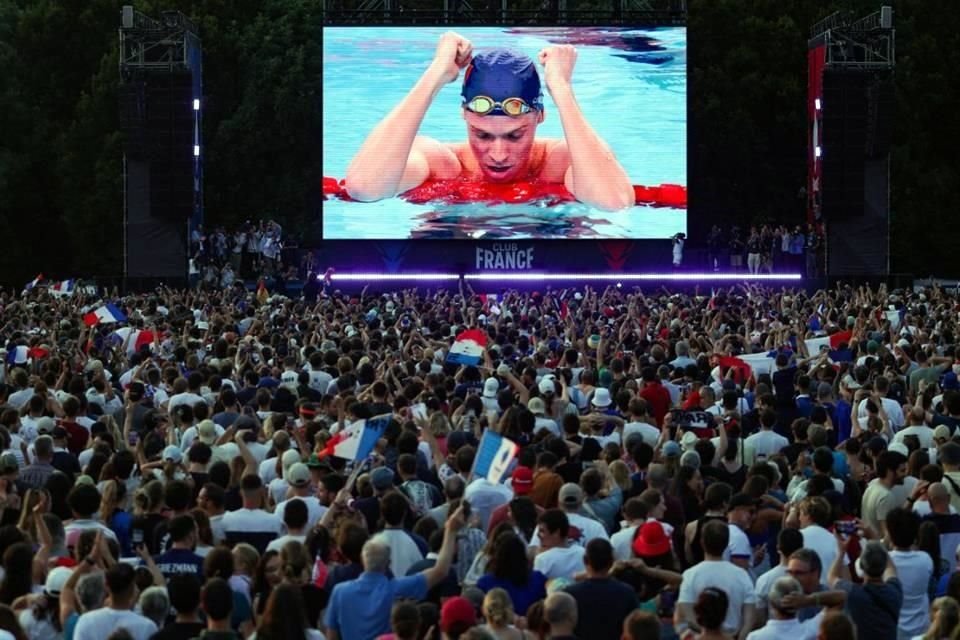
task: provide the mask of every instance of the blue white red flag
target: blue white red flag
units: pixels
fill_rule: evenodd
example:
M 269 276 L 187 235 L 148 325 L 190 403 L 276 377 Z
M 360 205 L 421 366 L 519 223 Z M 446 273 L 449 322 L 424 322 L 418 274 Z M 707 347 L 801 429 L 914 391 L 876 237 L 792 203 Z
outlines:
M 100 323 L 122 323 L 127 321 L 127 317 L 119 308 L 112 304 L 108 303 L 84 315 L 83 320 L 87 326 L 94 326 Z
M 456 364 L 467 365 L 478 365 L 482 359 L 487 340 L 487 334 L 478 329 L 468 329 L 457 336 L 446 359 L 447 362 Z
M 375 419 L 369 420 L 359 420 L 349 424 L 346 428 L 336 434 L 327 445 L 325 452 L 330 455 L 354 461 L 363 461 L 371 454 L 379 439 L 383 434 L 390 421 L 389 415 Z

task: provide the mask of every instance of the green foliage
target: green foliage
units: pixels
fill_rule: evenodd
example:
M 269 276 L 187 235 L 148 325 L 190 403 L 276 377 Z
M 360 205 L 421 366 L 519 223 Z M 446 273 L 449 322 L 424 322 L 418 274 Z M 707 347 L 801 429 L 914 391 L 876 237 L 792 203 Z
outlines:
M 41 270 L 53 277 L 119 274 L 122 266 L 122 139 L 118 129 L 118 30 L 120 2 L 109 0 L 0 0 L 0 225 L 6 242 L 0 254 L 0 280 L 20 286 Z M 250 218 L 274 216 L 288 229 L 306 228 L 316 219 L 320 129 L 321 15 L 317 0 L 193 0 L 189 2 L 141 0 L 134 5 L 150 17 L 171 9 L 183 10 L 198 24 L 204 48 L 204 94 L 205 204 L 208 224 L 232 224 Z M 804 204 L 797 194 L 806 179 L 806 41 L 811 24 L 839 8 L 862 16 L 880 7 L 876 1 L 855 0 L 689 0 L 690 132 L 691 212 L 742 223 L 760 218 L 788 222 L 803 220 Z M 894 271 L 954 275 L 960 268 L 936 257 L 951 255 L 960 235 L 948 212 L 960 187 L 954 144 L 960 137 L 957 109 L 960 87 L 955 79 L 960 63 L 960 13 L 946 0 L 898 0 L 894 5 L 897 30 L 896 112 L 892 167 Z M 567 0 L 569 10 L 602 9 L 603 0 Z M 438 10 L 441 0 L 408 0 L 406 10 Z M 511 8 L 536 11 L 545 6 L 542 0 L 511 0 Z

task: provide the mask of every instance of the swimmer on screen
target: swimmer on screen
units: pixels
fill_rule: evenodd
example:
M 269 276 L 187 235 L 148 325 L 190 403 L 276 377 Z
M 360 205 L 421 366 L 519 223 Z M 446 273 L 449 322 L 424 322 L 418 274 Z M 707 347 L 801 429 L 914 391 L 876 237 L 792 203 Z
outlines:
M 507 183 L 532 180 L 564 184 L 577 200 L 602 210 L 618 210 L 634 205 L 634 192 L 630 180 L 607 144 L 600 138 L 583 116 L 572 90 L 571 78 L 578 53 L 570 44 L 543 48 L 538 57 L 543 69 L 546 86 L 557 107 L 565 139 L 535 139 L 536 127 L 546 118 L 540 78 L 532 58 L 508 49 L 490 49 L 474 55 L 471 41 L 452 31 L 440 37 L 432 64 L 406 96 L 371 132 L 347 168 L 345 188 L 353 200 L 375 201 L 396 196 L 428 181 L 459 178 L 496 183 Z M 417 134 L 427 110 L 442 87 L 458 79 L 461 69 L 465 69 L 462 90 L 462 115 L 467 127 L 467 143 L 445 143 Z

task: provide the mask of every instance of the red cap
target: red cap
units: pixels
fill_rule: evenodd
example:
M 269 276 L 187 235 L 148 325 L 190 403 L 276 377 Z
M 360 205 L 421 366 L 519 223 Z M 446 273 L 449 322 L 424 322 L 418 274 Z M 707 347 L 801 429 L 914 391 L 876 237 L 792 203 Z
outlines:
M 511 482 L 514 493 L 521 496 L 526 495 L 532 490 L 533 484 L 533 469 L 523 466 L 517 466 L 513 473 Z
M 446 600 L 442 606 L 440 618 L 440 629 L 445 633 L 450 633 L 453 627 L 457 627 L 462 631 L 476 624 L 477 620 L 476 612 L 471 602 L 467 599 L 461 596 L 457 596 Z
M 639 557 L 650 557 L 662 555 L 668 553 L 671 547 L 670 539 L 667 537 L 662 525 L 656 521 L 648 521 L 641 526 L 638 533 L 634 539 L 632 547 L 635 554 Z

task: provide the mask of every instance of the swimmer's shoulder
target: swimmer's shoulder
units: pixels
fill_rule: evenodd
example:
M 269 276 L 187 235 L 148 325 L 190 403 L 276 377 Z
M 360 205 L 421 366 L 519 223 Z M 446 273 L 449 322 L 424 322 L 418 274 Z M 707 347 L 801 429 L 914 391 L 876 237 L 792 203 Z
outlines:
M 458 177 L 463 170 L 459 153 L 450 144 L 440 142 L 432 138 L 418 135 L 414 148 L 421 153 L 426 160 L 429 168 L 429 177 L 433 179 L 452 179 Z

